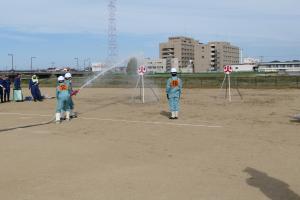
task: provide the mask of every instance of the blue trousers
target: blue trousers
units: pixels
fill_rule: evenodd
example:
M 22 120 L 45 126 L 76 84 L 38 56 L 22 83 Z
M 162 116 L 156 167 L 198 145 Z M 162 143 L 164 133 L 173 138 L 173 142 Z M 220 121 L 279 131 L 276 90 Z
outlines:
M 74 103 L 72 99 L 72 97 L 70 97 L 69 102 L 70 109 L 73 110 L 74 108 Z
M 3 100 L 3 89 L 4 88 L 0 87 L 0 95 L 1 103 L 5 102 Z
M 32 86 L 31 88 L 31 92 L 32 96 L 34 99 L 35 100 L 42 100 L 41 94 L 38 86 Z
M 70 97 L 64 96 L 62 97 L 58 99 L 57 98 L 57 103 L 56 112 L 59 113 L 67 111 L 70 111 L 70 107 L 69 100 L 70 102 Z
M 179 101 L 179 97 L 171 97 L 173 98 L 169 98 L 168 102 L 169 100 L 169 108 L 171 112 L 174 112 L 179 111 L 180 107 Z
M 4 92 L 4 101 L 10 101 L 10 90 L 8 87 Z

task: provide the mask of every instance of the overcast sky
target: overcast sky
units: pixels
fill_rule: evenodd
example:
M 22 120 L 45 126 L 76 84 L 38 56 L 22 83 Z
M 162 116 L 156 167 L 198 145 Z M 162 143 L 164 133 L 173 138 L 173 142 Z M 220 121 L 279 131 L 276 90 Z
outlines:
M 134 55 L 157 58 L 159 54 L 159 43 L 167 40 L 169 36 L 181 35 L 193 37 L 204 43 L 214 40 L 228 41 L 242 48 L 245 56 L 257 57 L 264 56 L 264 61 L 300 59 L 300 0 L 221 0 L 215 1 L 193 0 L 153 0 L 149 1 L 133 0 L 117 0 L 117 20 L 119 55 L 121 59 Z M 7 54 L 12 52 L 15 56 L 15 63 L 18 68 L 30 67 L 30 56 L 36 56 L 34 66 L 49 67 L 53 61 L 57 65 L 75 65 L 74 57 L 78 57 L 82 66 L 84 59 L 91 58 L 93 62 L 104 61 L 107 54 L 107 32 L 108 0 L 0 0 L 0 68 L 10 68 L 10 58 Z

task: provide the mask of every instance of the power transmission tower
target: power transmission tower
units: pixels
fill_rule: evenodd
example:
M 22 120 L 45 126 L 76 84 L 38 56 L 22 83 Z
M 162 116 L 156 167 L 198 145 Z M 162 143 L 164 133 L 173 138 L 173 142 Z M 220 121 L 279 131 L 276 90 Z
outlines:
M 116 10 L 117 12 L 116 6 L 117 0 L 109 0 L 108 8 L 109 12 L 108 21 L 108 54 L 107 61 L 109 65 L 117 64 L 116 63 L 118 55 L 117 33 L 117 27 Z

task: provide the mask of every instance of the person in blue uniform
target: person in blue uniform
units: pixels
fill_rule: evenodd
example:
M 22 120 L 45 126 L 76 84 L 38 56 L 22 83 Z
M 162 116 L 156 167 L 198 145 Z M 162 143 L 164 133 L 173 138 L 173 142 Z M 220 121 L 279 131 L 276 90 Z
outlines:
M 59 76 L 58 79 L 58 85 L 56 89 L 56 97 L 57 101 L 56 114 L 56 123 L 60 123 L 61 121 L 61 113 L 66 113 L 66 120 L 69 121 L 70 119 L 70 107 L 69 103 L 70 99 L 70 92 L 68 84 L 65 83 L 65 79 L 63 76 Z
M 21 90 L 21 76 L 19 73 L 16 78 L 14 80 L 14 90 Z
M 18 102 L 22 102 L 23 100 L 23 96 L 21 86 L 21 76 L 19 73 L 16 78 L 14 80 L 14 88 L 13 93 L 14 91 L 13 97 L 14 95 L 14 101 Z
M 10 90 L 11 84 L 10 80 L 8 76 L 5 76 L 4 83 L 4 90 L 5 88 L 4 93 L 4 102 L 9 102 L 10 100 Z
M 36 75 L 35 76 L 34 74 L 29 82 L 29 88 L 30 90 L 34 101 L 42 101 L 42 98 L 41 93 L 39 87 L 39 83 L 38 79 Z
M 4 94 L 5 86 L 4 88 L 5 84 L 4 81 L 1 75 L 0 77 L 0 97 L 1 103 L 4 103 L 3 94 Z
M 167 97 L 169 104 L 170 113 L 171 113 L 170 119 L 178 119 L 179 110 L 181 93 L 182 93 L 182 82 L 180 78 L 178 78 L 176 68 L 172 68 L 171 71 L 171 73 L 172 77 L 167 80 L 166 91 Z
M 72 77 L 71 73 L 67 72 L 64 77 L 65 78 L 65 82 L 68 86 L 70 91 L 70 94 L 74 93 L 73 92 L 72 81 Z M 74 111 L 74 103 L 72 97 L 72 95 L 71 95 L 69 105 L 70 105 L 70 116 L 71 118 L 75 118 L 77 117 Z

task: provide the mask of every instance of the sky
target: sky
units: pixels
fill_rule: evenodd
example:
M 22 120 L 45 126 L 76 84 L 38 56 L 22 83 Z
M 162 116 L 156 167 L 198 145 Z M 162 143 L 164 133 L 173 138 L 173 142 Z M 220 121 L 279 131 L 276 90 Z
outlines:
M 118 51 L 120 60 L 137 55 L 153 58 L 159 58 L 159 43 L 167 41 L 169 36 L 185 36 L 192 37 L 203 43 L 211 41 L 227 41 L 243 49 L 243 55 L 247 57 L 261 57 L 264 61 L 281 60 L 300 60 L 300 0 L 221 0 L 214 1 L 202 0 L 153 0 L 149 1 L 135 0 L 117 0 L 117 17 Z M 92 62 L 103 62 L 107 57 L 108 0 L 0 0 L 0 70 L 11 69 L 11 58 L 8 54 L 14 54 L 14 64 L 17 69 L 30 69 L 30 57 L 34 56 L 33 65 L 34 69 L 51 67 L 54 62 L 55 66 L 76 66 L 75 56 L 79 58 L 79 65 L 83 66 L 84 59 L 90 58 Z

